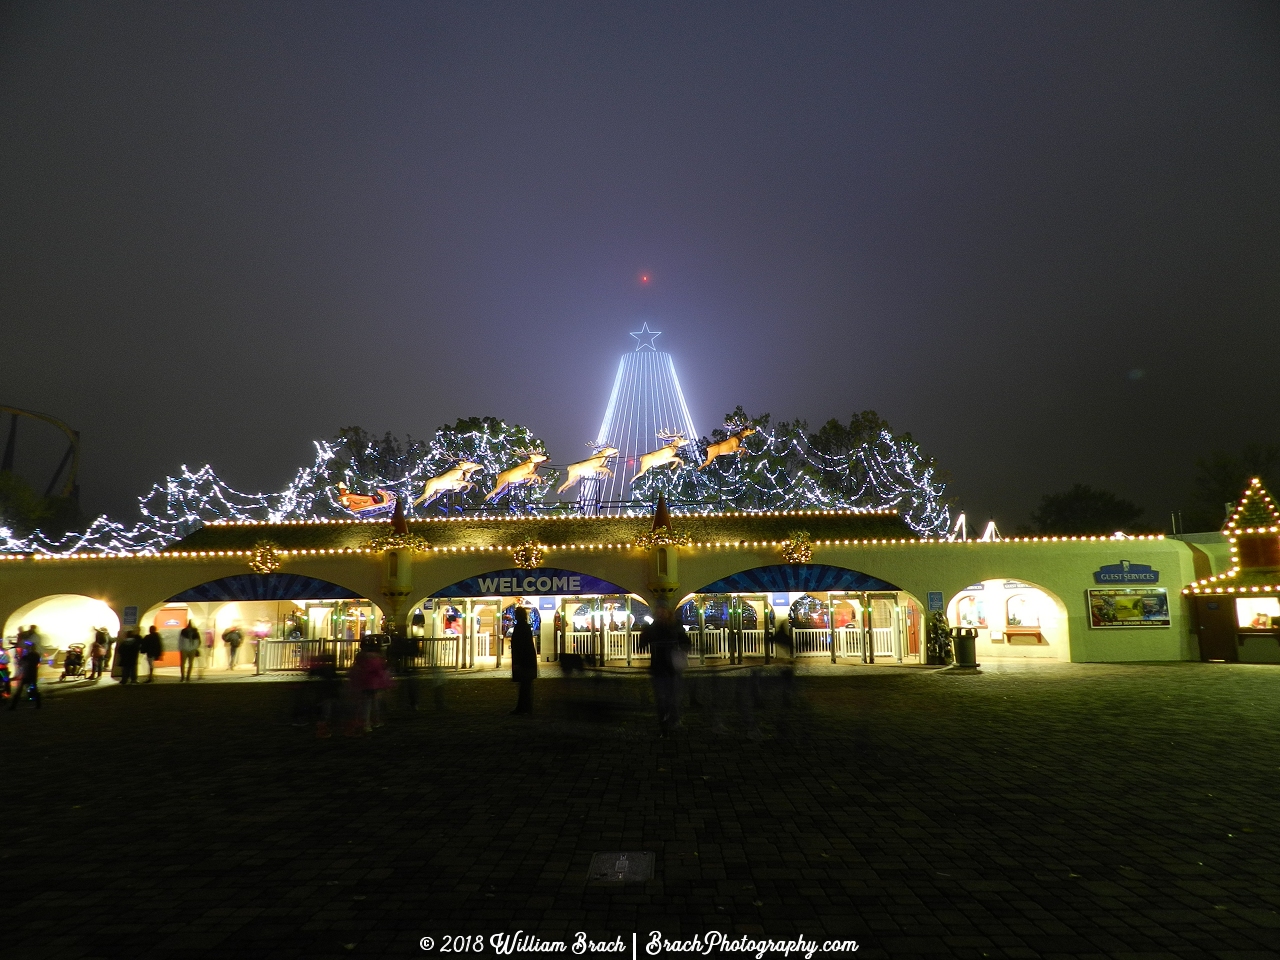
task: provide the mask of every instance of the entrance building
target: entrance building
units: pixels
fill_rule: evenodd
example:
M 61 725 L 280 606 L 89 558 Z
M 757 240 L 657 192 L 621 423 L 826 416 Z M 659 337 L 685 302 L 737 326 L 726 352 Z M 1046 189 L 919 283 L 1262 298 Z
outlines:
M 8 638 L 30 623 L 84 643 L 100 625 L 113 633 L 158 624 L 169 645 L 186 618 L 213 639 L 214 669 L 227 661 L 220 634 L 234 624 L 246 635 L 239 657 L 260 669 L 299 669 L 309 644 L 328 644 L 352 657 L 362 637 L 402 632 L 426 640 L 435 662 L 461 670 L 506 665 L 508 631 L 516 604 L 529 608 L 544 663 L 568 654 L 611 665 L 645 661 L 637 633 L 657 605 L 678 610 L 694 641 L 693 658 L 700 663 L 760 662 L 777 654 L 766 639 L 781 628 L 799 659 L 920 663 L 930 618 L 980 629 L 979 657 L 1030 657 L 1082 661 L 1229 659 L 1214 643 L 1214 622 L 1233 583 L 1230 629 L 1219 629 L 1243 660 L 1267 645 L 1280 605 L 1280 579 L 1248 537 L 1276 542 L 1276 533 L 1242 533 L 1280 526 L 1269 518 L 1230 530 L 1236 553 L 1207 541 L 1158 536 L 1050 537 L 951 542 L 918 538 L 893 511 L 806 510 L 683 514 L 655 527 L 652 518 L 612 515 L 480 516 L 411 521 L 399 532 L 388 521 L 212 522 L 157 556 L 0 557 L 0 618 Z
M 410 619 L 410 636 L 422 638 L 429 663 L 459 669 L 481 666 L 500 667 L 508 656 L 516 606 L 526 608 L 540 659 L 552 663 L 565 654 L 581 655 L 587 663 L 631 662 L 648 655 L 638 651 L 637 635 L 651 611 L 644 598 L 615 583 L 579 571 L 547 567 L 525 569 L 504 569 L 473 576 L 444 587 L 414 606 Z

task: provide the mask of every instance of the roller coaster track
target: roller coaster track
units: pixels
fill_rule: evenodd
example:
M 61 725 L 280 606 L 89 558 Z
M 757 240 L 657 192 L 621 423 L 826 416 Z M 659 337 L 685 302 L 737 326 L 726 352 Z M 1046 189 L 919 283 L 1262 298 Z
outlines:
M 44 495 L 47 497 L 52 495 L 60 477 L 70 463 L 70 468 L 60 494 L 61 497 L 78 498 L 77 480 L 80 451 L 80 435 L 61 420 L 49 415 L 23 409 L 0 405 L 0 414 L 7 413 L 11 415 L 11 420 L 3 457 L 0 463 L 0 471 L 12 471 L 14 466 L 18 417 L 27 417 L 47 423 L 59 429 L 66 434 L 70 442 L 69 446 L 49 482 Z

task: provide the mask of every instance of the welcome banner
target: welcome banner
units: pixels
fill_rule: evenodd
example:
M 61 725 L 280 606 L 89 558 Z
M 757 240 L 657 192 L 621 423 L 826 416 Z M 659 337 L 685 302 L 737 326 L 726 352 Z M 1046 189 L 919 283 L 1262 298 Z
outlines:
M 525 595 L 624 595 L 632 592 L 616 584 L 582 573 L 562 569 L 542 567 L 528 570 L 514 569 L 499 570 L 468 578 L 436 591 L 432 597 L 471 597 Z

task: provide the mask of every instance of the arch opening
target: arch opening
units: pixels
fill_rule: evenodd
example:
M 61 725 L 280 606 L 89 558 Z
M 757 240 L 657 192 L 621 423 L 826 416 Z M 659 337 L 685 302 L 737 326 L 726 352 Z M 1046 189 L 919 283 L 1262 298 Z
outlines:
M 106 629 L 112 638 L 118 634 L 120 627 L 119 615 L 104 601 L 79 594 L 54 594 L 32 601 L 19 608 L 6 620 L 3 635 L 7 647 L 16 637 L 19 629 L 35 625 L 37 629 L 37 640 L 43 654 L 54 656 L 74 644 L 91 645 L 95 629 Z
M 752 658 L 814 657 L 869 662 L 918 660 L 924 656 L 922 611 L 913 597 L 891 582 L 857 570 L 825 564 L 777 564 L 741 571 L 710 583 L 682 599 L 681 618 L 693 642 L 694 654 L 703 662 L 725 659 L 742 664 Z
M 177 632 L 190 621 L 201 631 L 205 643 L 200 668 L 218 671 L 257 672 L 300 670 L 316 655 L 333 656 L 340 667 L 348 666 L 363 639 L 385 632 L 384 614 L 377 603 L 340 584 L 307 576 L 278 572 L 267 574 L 241 574 L 199 584 L 181 592 L 149 611 L 142 624 L 144 630 L 154 623 L 164 639 L 165 663 L 176 660 Z
M 978 658 L 1069 659 L 1067 610 L 1061 599 L 1043 587 L 1021 580 L 1000 578 L 972 584 L 952 597 L 947 608 L 948 622 L 952 627 L 977 629 L 976 651 Z

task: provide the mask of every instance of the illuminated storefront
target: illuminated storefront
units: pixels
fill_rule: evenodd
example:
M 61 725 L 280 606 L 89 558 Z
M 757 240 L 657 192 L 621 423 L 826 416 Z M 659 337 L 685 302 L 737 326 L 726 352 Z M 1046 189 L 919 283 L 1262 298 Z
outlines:
M 1221 574 L 1198 579 L 1182 591 L 1192 604 L 1201 660 L 1259 663 L 1280 663 L 1280 512 L 1259 482 L 1255 479 L 1227 522 L 1224 532 L 1230 545 L 1230 567 Z

